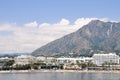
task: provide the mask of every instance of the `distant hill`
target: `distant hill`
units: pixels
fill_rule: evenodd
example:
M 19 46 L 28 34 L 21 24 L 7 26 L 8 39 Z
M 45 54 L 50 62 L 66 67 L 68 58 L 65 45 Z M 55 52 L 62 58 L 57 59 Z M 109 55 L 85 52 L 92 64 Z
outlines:
M 0 57 L 13 57 L 23 55 L 30 55 L 30 53 L 0 53 Z
M 93 20 L 95 21 L 92 21 L 88 24 L 84 26 L 77 31 L 73 33 L 67 35 L 61 38 L 49 43 L 46 45 L 39 48 L 32 52 L 32 55 L 36 56 L 41 55 L 54 55 L 63 54 L 74 53 L 78 55 L 85 55 L 90 54 L 97 51 L 111 52 L 115 52 L 119 53 L 120 51 L 120 23 L 110 22 L 104 22 L 97 20 Z

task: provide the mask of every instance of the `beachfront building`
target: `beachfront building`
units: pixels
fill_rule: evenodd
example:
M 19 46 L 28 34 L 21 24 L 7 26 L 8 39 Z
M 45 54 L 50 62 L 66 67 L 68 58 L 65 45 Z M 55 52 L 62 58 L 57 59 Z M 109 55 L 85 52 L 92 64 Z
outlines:
M 93 61 L 96 65 L 100 66 L 104 63 L 106 62 L 107 63 L 112 63 L 110 64 L 114 63 L 119 64 L 119 56 L 114 53 L 111 53 L 107 54 L 95 54 L 92 56 L 93 60 Z
M 53 65 L 57 65 L 56 64 L 57 59 L 54 57 L 46 57 L 46 62 L 49 66 L 49 64 Z
M 14 58 L 15 64 L 16 66 L 16 64 L 20 65 L 31 64 L 36 62 L 36 58 L 34 56 L 28 55 L 20 55 L 22 56 L 18 56 Z
M 1 57 L 0 60 L 0 68 L 2 68 L 6 63 L 7 62 L 11 60 L 13 60 L 13 58 L 5 57 Z
M 37 62 L 43 62 L 47 64 L 52 64 L 56 63 L 56 60 L 58 60 L 54 57 L 47 57 L 43 56 L 40 56 L 36 57 Z
M 13 60 L 13 58 L 6 57 L 2 57 L 1 56 L 0 61 L 6 61 Z
M 86 63 L 91 61 L 92 63 L 93 59 L 93 58 L 88 57 L 84 57 L 74 58 L 68 58 L 65 57 L 61 58 L 57 58 L 57 62 L 60 64 L 69 64 L 73 63 L 76 64 L 77 62 L 82 63 Z
M 36 56 L 36 60 L 39 62 L 45 62 L 46 61 L 46 57 L 42 56 L 38 56 L 37 58 Z
M 0 62 L 0 70 L 5 64 L 5 62 Z
M 80 64 L 88 64 L 88 63 L 93 61 L 93 59 L 89 57 L 84 57 L 72 58 L 60 57 L 62 58 L 57 58 L 57 63 L 59 64 L 63 64 L 64 65 L 64 69 L 82 69 L 82 65 L 81 67 Z

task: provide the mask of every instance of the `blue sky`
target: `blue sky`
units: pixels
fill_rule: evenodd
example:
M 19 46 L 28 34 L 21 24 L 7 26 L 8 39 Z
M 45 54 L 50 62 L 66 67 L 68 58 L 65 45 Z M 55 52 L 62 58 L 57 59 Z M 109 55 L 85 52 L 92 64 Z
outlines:
M 106 17 L 112 19 L 112 20 L 116 20 L 120 21 L 120 4 L 119 6 L 120 0 L 0 0 L 0 23 L 8 23 L 6 22 L 21 24 L 32 21 L 36 21 L 40 23 L 46 22 L 51 23 L 58 22 L 61 18 L 65 18 L 71 21 L 72 22 L 78 18 L 82 17 L 89 18 L 93 17 L 102 18 Z
M 80 28 L 84 25 L 88 24 L 91 20 L 95 20 L 98 19 L 102 21 L 120 21 L 120 9 L 119 11 L 120 5 L 120 0 L 0 0 L 0 53 L 23 53 L 25 52 L 30 53 L 36 49 L 52 41 L 62 37 L 70 33 L 74 32 Z

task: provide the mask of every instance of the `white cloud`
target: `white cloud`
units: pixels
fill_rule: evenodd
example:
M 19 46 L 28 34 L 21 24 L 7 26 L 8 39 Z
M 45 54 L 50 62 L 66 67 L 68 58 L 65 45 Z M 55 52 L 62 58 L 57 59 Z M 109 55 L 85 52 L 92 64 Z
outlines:
M 33 22 L 31 22 L 24 25 L 24 26 L 29 27 L 37 27 L 38 25 L 39 24 L 35 21 Z
M 65 19 L 62 19 L 59 24 L 62 25 L 69 25 L 70 21 L 69 23 L 69 20 Z
M 77 30 L 82 27 L 82 26 L 87 24 L 92 20 L 98 19 L 99 18 L 80 18 L 76 20 L 72 26 L 69 21 L 70 20 L 65 19 L 61 19 L 61 21 L 56 24 L 57 23 L 51 24 L 47 23 L 43 23 L 38 26 L 38 23 L 36 21 L 29 23 L 28 23 L 23 26 L 21 26 L 21 27 L 14 24 L 6 24 L 0 25 L 0 53 L 6 53 L 23 52 L 31 52 L 36 49 L 48 43 L 49 42 L 59 38 L 63 36 L 73 32 Z M 13 34 L 11 34 L 7 36 L 2 35 L 1 31 L 2 32 L 4 31 L 12 31 Z M 102 19 L 99 20 L 105 21 L 108 21 L 109 19 L 102 18 Z
M 80 18 L 75 21 L 75 25 L 77 25 L 80 26 L 78 25 L 82 26 L 87 24 L 92 20 L 96 20 L 98 18 Z
M 47 23 L 43 23 L 39 26 L 42 27 L 49 26 L 51 25 Z
M 4 31 L 11 30 L 11 25 L 7 24 L 4 24 L 0 26 L 0 31 Z
M 111 20 L 108 18 L 101 18 L 98 20 L 102 20 L 100 21 L 107 22 Z M 98 18 L 97 17 L 97 19 L 98 19 Z

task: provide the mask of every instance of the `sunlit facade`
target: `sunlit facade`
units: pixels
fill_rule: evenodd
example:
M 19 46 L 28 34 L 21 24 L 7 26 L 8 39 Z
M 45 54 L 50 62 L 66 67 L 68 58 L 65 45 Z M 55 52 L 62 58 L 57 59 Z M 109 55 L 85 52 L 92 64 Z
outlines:
M 15 62 L 15 64 L 21 65 L 30 64 L 36 62 L 36 58 L 34 56 L 26 55 L 22 55 L 14 58 Z
M 119 56 L 114 53 L 110 53 L 108 54 L 94 54 L 92 58 L 93 58 L 93 62 L 98 65 L 101 65 L 106 62 L 111 63 L 115 63 L 119 64 Z

